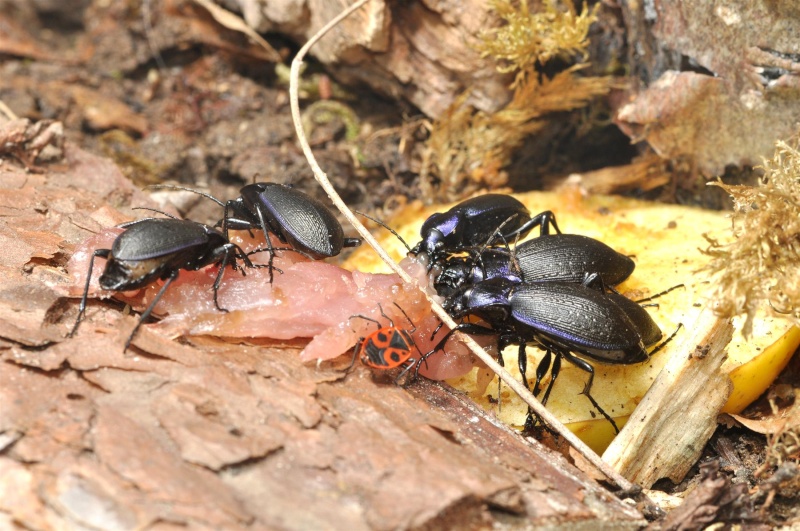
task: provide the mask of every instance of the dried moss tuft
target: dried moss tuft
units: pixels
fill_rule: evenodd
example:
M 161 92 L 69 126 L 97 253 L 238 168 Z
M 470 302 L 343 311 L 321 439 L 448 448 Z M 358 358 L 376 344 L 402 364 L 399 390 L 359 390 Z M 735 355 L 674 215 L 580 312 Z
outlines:
M 429 138 L 421 178 L 425 197 L 437 197 L 437 190 L 430 185 L 432 175 L 437 179 L 440 199 L 452 201 L 483 188 L 498 188 L 506 185 L 507 177 L 503 168 L 509 164 L 514 153 L 528 136 L 536 133 L 547 125 L 546 114 L 582 108 L 594 98 L 608 92 L 611 78 L 599 77 L 580 77 L 575 74 L 584 65 L 578 65 L 549 79 L 540 80 L 534 75 L 519 83 L 512 99 L 506 107 L 495 113 L 477 111 L 466 103 L 469 93 L 462 95 L 434 125 Z
M 586 55 L 589 27 L 595 19 L 595 10 L 576 13 L 571 1 L 563 2 L 564 9 L 558 9 L 555 2 L 545 1 L 541 13 L 530 13 L 527 1 L 493 0 L 490 6 L 506 24 L 500 27 L 484 32 L 478 47 L 482 54 L 497 59 L 500 72 L 516 72 L 513 98 L 504 108 L 494 113 L 481 112 L 466 103 L 470 93 L 463 94 L 432 126 L 421 170 L 421 184 L 423 196 L 431 200 L 453 201 L 484 188 L 498 188 L 507 184 L 507 176 L 504 170 L 523 141 L 547 126 L 547 114 L 585 107 L 594 98 L 607 93 L 611 86 L 611 77 L 583 77 L 578 73 L 586 64 L 575 65 L 549 78 L 538 73 L 536 68 L 554 57 L 569 58 Z
M 757 309 L 765 307 L 800 324 L 800 137 L 789 142 L 778 141 L 773 158 L 765 161 L 762 167 L 764 174 L 758 186 L 726 185 L 721 182 L 709 183 L 727 190 L 735 203 L 732 218 L 735 241 L 725 245 L 712 241 L 706 253 L 713 257 L 707 268 L 715 275 L 717 286 L 715 297 L 715 311 L 722 316 L 747 315 L 743 333 L 747 338 L 751 334 L 753 318 Z

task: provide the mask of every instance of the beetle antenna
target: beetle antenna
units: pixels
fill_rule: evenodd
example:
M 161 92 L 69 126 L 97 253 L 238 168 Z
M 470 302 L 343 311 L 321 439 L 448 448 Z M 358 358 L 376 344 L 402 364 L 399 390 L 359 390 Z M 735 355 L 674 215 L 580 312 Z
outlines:
M 501 232 L 504 226 L 511 222 L 513 219 L 517 217 L 517 214 L 514 214 L 508 218 L 500 224 L 497 228 L 482 246 L 478 250 L 478 255 L 482 254 L 494 241 L 497 237 L 501 238 L 503 242 L 506 249 L 510 251 L 509 247 L 504 235 Z
M 500 224 L 487 241 L 483 246 L 482 251 L 487 247 L 491 245 L 497 237 L 501 237 L 507 248 L 508 246 L 507 241 L 501 231 L 505 226 L 518 216 L 518 214 L 513 214 Z
M 685 288 L 685 285 L 681 283 L 681 284 L 676 285 L 646 298 L 637 300 L 634 302 L 640 303 L 647 302 L 660 297 L 676 289 L 681 288 Z
M 510 255 L 510 260 L 509 264 L 511 269 L 516 273 L 521 275 L 521 267 L 519 262 L 517 258 L 517 252 L 518 241 L 520 237 L 520 233 L 516 233 L 515 237 L 513 250 L 508 249 L 508 242 L 504 240 L 506 247 L 509 251 Z
M 683 327 L 683 323 L 678 323 L 676 328 L 669 337 L 659 344 L 652 350 L 648 352 L 648 356 L 650 357 L 660 351 L 675 337 L 679 330 Z
M 384 228 L 397 237 L 407 250 L 411 253 L 411 248 L 403 238 L 393 229 L 383 222 L 364 213 L 359 211 L 354 211 L 355 213 L 364 217 L 376 223 Z
M 144 188 L 147 189 L 160 189 L 179 190 L 191 192 L 200 195 L 209 199 L 213 201 L 219 205 L 224 207 L 225 205 L 222 201 L 207 193 L 202 191 L 186 187 L 176 185 L 166 184 L 157 184 L 155 185 L 149 185 Z
M 180 220 L 181 219 L 168 213 L 160 210 L 148 207 L 133 207 L 132 210 L 144 210 L 158 213 L 168 217 L 172 219 Z
M 497 228 L 482 246 L 478 250 L 472 259 L 472 263 L 476 264 L 480 263 L 482 269 L 484 269 L 481 256 L 497 237 L 501 238 L 507 251 L 511 254 L 511 250 L 509 248 L 508 243 L 505 237 L 501 232 L 504 226 L 517 217 L 517 214 L 513 214 L 499 225 Z M 515 256 L 511 255 L 512 262 Z M 517 233 L 517 238 L 520 236 Z

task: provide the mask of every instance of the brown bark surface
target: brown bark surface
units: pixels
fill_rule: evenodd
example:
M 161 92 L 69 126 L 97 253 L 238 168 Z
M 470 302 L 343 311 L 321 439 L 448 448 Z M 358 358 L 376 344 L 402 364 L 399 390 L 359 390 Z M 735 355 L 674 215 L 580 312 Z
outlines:
M 431 0 L 408 2 L 390 2 L 374 0 L 336 27 L 313 48 L 312 55 L 325 64 L 335 64 L 336 76 L 347 83 L 366 83 L 374 90 L 398 99 L 406 99 L 430 117 L 438 117 L 452 104 L 458 95 L 466 90 L 470 92 L 469 103 L 483 110 L 495 110 L 510 98 L 509 77 L 498 74 L 492 60 L 481 57 L 475 46 L 479 32 L 497 23 L 484 0 Z M 349 2 L 333 2 L 326 0 L 281 0 L 277 1 L 251 0 L 236 0 L 246 21 L 261 31 L 272 30 L 293 35 L 300 43 L 305 42 L 325 24 L 339 14 Z

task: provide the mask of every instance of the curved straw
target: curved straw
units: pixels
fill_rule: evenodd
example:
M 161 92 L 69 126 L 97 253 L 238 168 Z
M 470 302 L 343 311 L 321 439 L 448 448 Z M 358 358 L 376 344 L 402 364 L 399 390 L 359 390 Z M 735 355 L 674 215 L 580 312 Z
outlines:
M 412 282 L 411 277 L 394 262 L 366 228 L 356 217 L 342 200 L 317 162 L 304 134 L 299 105 L 298 89 L 300 68 L 309 49 L 331 29 L 352 13 L 366 4 L 370 0 L 358 0 L 329 22 L 307 41 L 292 61 L 290 76 L 290 103 L 293 120 L 300 145 L 317 180 L 334 204 L 361 236 L 390 268 L 405 282 Z M 642 489 L 630 482 L 614 470 L 584 443 L 551 414 L 521 383 L 515 379 L 473 340 L 470 336 L 459 334 L 460 339 L 479 358 L 530 407 L 544 422 L 565 439 L 585 458 L 626 493 L 636 493 Z M 449 328 L 455 328 L 456 324 L 443 308 L 426 294 L 433 311 Z

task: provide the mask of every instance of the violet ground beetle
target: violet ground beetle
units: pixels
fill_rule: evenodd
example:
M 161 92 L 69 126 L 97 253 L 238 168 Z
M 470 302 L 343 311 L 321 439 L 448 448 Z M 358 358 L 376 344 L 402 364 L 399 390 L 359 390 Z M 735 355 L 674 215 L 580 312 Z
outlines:
M 559 281 L 580 283 L 586 274 L 595 272 L 600 274 L 606 286 L 614 286 L 629 277 L 635 268 L 634 262 L 602 242 L 586 236 L 560 233 L 554 213 L 547 211 L 531 217 L 522 203 L 510 196 L 499 194 L 489 194 L 464 201 L 446 212 L 434 214 L 427 219 L 421 229 L 422 240 L 412 248 L 392 229 L 384 223 L 362 213 L 391 232 L 415 255 L 424 254 L 429 258 L 428 268 L 432 273 L 432 285 L 439 295 L 448 297 L 464 286 L 490 278 L 501 277 L 526 281 Z M 494 240 L 500 240 L 505 245 L 513 238 L 523 236 L 535 226 L 540 226 L 540 236 L 521 243 L 512 251 L 495 245 Z M 551 228 L 557 232 L 551 235 Z
M 484 319 L 488 324 L 463 323 L 452 331 L 433 349 L 422 357 L 422 361 L 443 347 L 450 335 L 456 331 L 473 334 L 498 336 L 498 345 L 501 349 L 511 344 L 519 345 L 520 371 L 524 374 L 527 362 L 525 348 L 529 343 L 537 344 L 546 351 L 545 359 L 555 353 L 551 385 L 557 375 L 561 356 L 590 374 L 583 392 L 598 411 L 616 428 L 614 421 L 597 403 L 591 394 L 594 371 L 590 362 L 585 359 L 612 364 L 633 364 L 646 361 L 650 355 L 641 332 L 645 327 L 645 323 L 633 321 L 642 318 L 638 312 L 633 318 L 608 295 L 589 286 L 597 276 L 591 274 L 584 283 L 551 282 L 515 283 L 503 278 L 490 279 L 465 288 L 445 302 L 445 308 L 456 318 L 474 315 Z M 543 362 L 537 370 L 537 383 L 533 390 L 538 392 L 538 385 L 550 365 Z

